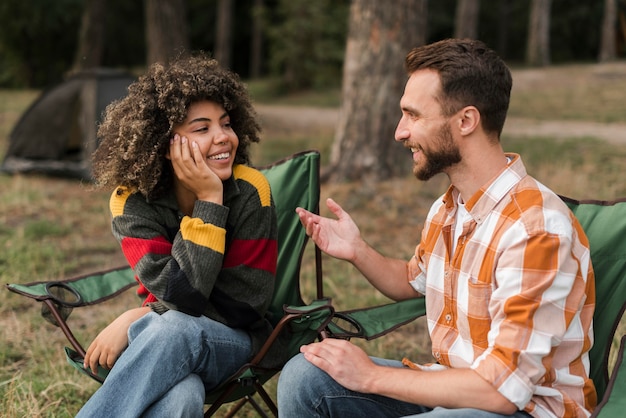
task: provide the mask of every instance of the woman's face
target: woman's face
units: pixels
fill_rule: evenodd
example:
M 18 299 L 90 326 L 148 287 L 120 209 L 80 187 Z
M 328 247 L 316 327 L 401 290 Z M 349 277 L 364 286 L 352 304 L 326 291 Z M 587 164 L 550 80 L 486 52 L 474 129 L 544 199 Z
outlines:
M 201 154 L 204 158 L 208 167 L 223 181 L 231 177 L 233 165 L 239 140 L 230 123 L 230 118 L 223 106 L 215 102 L 206 100 L 191 104 L 185 119 L 181 124 L 174 126 L 174 133 L 186 138 L 188 144 L 197 143 Z

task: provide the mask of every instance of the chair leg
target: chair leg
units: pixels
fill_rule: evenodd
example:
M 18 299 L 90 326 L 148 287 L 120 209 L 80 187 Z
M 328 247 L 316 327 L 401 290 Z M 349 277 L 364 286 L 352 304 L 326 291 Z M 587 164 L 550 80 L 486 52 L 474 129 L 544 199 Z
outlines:
M 254 399 L 253 394 L 244 397 L 235 404 L 228 412 L 225 418 L 233 417 L 248 401 L 256 411 L 264 418 L 269 418 L 269 416 L 261 407 L 258 402 Z M 254 382 L 253 384 L 255 389 L 275 418 L 278 418 L 278 409 L 274 402 L 260 383 Z M 204 415 L 205 418 L 212 417 L 223 404 L 224 400 L 236 389 L 237 383 L 233 382 L 224 392 L 216 402 L 211 405 Z
M 233 382 L 227 387 L 222 394 L 209 408 L 204 415 L 205 418 L 212 417 L 215 412 L 223 405 L 225 400 L 237 387 L 237 383 Z M 241 400 L 243 400 L 245 404 L 245 398 Z
M 269 417 L 266 412 L 262 409 L 258 402 L 250 395 L 251 396 L 246 396 L 245 399 L 252 405 L 259 415 L 263 417 L 264 418 L 269 418 Z
M 276 418 L 278 417 L 278 411 L 277 407 L 274 402 L 261 384 L 257 382 L 254 383 L 256 391 L 263 400 L 272 413 Z

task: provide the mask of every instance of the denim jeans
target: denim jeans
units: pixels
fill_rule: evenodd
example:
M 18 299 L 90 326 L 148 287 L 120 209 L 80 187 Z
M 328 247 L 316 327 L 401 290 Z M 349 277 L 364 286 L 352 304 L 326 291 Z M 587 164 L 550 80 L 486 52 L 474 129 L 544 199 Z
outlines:
M 105 381 L 78 413 L 77 417 L 203 417 L 205 390 L 212 389 L 239 369 L 251 356 L 251 339 L 245 331 L 233 329 L 204 316 L 194 317 L 175 311 L 168 311 L 161 315 L 150 312 L 132 324 L 129 330 L 129 345 L 119 358 Z
M 302 418 L 317 417 L 352 418 L 412 417 L 419 416 L 425 418 L 467 418 L 491 418 L 512 417 L 516 418 L 529 417 L 527 413 L 520 411 L 512 415 L 502 415 L 476 409 L 460 409 L 430 408 L 397 400 L 379 395 L 363 394 L 346 389 L 333 380 L 328 374 L 310 363 L 300 354 L 290 360 L 285 366 L 280 374 L 278 386 L 278 408 L 280 418 Z M 400 361 L 372 358 L 375 363 L 391 367 L 404 367 Z

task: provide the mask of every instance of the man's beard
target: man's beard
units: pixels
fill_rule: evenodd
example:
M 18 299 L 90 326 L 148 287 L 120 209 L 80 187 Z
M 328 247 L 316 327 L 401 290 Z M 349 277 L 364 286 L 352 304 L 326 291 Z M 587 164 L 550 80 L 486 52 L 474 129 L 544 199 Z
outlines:
M 420 180 L 425 181 L 440 173 L 445 169 L 460 162 L 462 158 L 459 149 L 455 144 L 448 124 L 446 121 L 440 129 L 434 144 L 436 148 L 422 149 L 424 160 L 424 166 L 414 165 L 413 172 L 416 178 Z

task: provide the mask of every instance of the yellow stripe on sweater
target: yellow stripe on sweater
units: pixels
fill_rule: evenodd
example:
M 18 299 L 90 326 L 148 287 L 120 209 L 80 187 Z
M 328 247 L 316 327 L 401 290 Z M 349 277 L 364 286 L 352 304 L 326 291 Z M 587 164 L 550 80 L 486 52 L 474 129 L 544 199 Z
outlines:
M 235 165 L 233 168 L 233 174 L 236 179 L 241 179 L 253 185 L 257 189 L 260 199 L 261 205 L 265 207 L 270 206 L 271 202 L 271 194 L 269 181 L 266 178 L 260 171 L 244 165 Z
M 133 192 L 131 190 L 122 186 L 118 186 L 113 192 L 110 197 L 109 206 L 112 216 L 115 217 L 123 214 L 125 205 L 127 200 Z
M 205 224 L 201 219 L 185 216 L 182 220 L 180 226 L 180 231 L 184 240 L 189 241 L 201 246 L 207 247 L 219 253 L 224 254 L 225 250 L 226 229 L 210 224 Z

